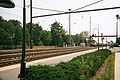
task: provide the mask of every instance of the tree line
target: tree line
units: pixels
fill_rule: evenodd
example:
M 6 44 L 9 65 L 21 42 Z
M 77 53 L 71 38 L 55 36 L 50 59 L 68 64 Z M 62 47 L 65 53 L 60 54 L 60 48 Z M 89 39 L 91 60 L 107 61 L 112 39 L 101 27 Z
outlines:
M 50 31 L 44 30 L 43 29 L 41 25 L 40 27 L 40 25 L 36 23 L 32 23 L 32 45 L 35 46 L 60 46 L 60 47 L 64 46 L 69 45 L 69 34 L 68 36 L 67 31 L 64 30 L 62 25 L 60 25 L 60 23 L 56 21 L 52 24 L 51 25 L 51 29 Z M 22 25 L 20 21 L 16 20 L 6 20 L 2 18 L 4 17 L 0 16 L 0 49 L 8 49 L 17 48 L 21 48 L 22 44 Z M 73 44 L 79 47 L 80 43 L 84 43 L 86 42 L 86 38 L 88 38 L 88 32 L 86 31 L 84 31 L 79 34 L 73 35 L 71 35 L 71 40 L 73 46 Z M 26 26 L 26 44 L 29 48 L 30 34 L 30 23 L 27 23 Z

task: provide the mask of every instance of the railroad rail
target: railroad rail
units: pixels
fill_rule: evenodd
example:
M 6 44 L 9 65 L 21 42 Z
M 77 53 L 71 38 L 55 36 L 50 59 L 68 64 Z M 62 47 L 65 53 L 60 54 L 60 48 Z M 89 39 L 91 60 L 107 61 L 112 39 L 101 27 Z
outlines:
M 26 60 L 27 62 L 40 59 L 51 57 L 62 55 L 69 54 L 73 53 L 87 50 L 92 49 L 94 48 L 92 47 L 74 47 L 70 48 L 56 48 L 42 49 L 28 50 L 26 50 Z M 10 65 L 16 64 L 21 62 L 21 57 L 22 55 L 21 50 L 9 50 L 3 51 L 2 49 L 0 52 L 0 67 L 2 67 Z

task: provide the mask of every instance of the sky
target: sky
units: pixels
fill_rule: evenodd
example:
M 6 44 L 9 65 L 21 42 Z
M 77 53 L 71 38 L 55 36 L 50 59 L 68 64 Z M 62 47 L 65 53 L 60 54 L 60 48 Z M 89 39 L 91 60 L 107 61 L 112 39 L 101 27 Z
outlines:
M 97 30 L 93 30 L 94 28 L 98 28 L 98 24 L 99 26 L 99 30 L 100 34 L 103 33 L 105 35 L 115 35 L 116 33 L 116 14 L 119 14 L 120 16 L 120 9 L 113 9 L 115 10 L 99 11 L 95 12 L 79 13 L 71 14 L 71 34 L 74 35 L 74 34 L 78 34 L 83 31 L 89 31 L 90 25 L 90 16 L 91 18 L 91 34 L 97 34 Z M 80 8 L 84 6 L 100 0 L 33 0 L 33 7 L 56 10 L 67 12 L 68 10 L 69 9 L 74 10 Z M 46 30 L 50 30 L 51 24 L 55 22 L 56 21 L 60 23 L 67 32 L 68 34 L 69 30 L 69 15 L 67 14 L 63 14 L 65 15 L 60 15 L 45 17 L 33 18 L 33 23 L 37 23 L 42 26 L 42 28 Z M 15 19 L 21 21 L 22 24 L 23 15 L 23 11 L 22 13 L 23 7 L 23 0 L 13 0 L 16 6 L 12 9 L 8 9 L 0 7 L 0 16 L 7 20 L 11 19 Z M 102 8 L 115 7 L 120 6 L 120 0 L 104 0 L 100 2 L 91 6 L 81 9 L 78 11 L 82 10 L 95 9 Z M 33 13 L 32 11 L 33 16 L 38 16 L 48 14 L 57 13 L 59 12 L 48 11 L 39 9 L 35 9 L 33 8 Z M 30 10 L 29 6 L 30 4 L 30 0 L 26 0 L 26 16 L 27 20 L 26 21 L 27 23 L 30 22 Z M 108 41 L 112 40 L 115 41 L 115 38 L 107 38 Z M 119 36 L 120 34 L 120 27 L 119 29 Z

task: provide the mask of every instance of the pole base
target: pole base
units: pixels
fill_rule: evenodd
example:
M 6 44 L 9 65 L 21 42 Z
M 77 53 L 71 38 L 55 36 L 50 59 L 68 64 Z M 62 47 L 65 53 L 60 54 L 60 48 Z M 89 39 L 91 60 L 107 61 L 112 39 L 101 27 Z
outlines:
M 24 78 L 25 76 L 26 71 L 25 73 L 26 63 L 26 61 L 23 61 L 25 62 L 21 63 L 21 67 L 20 74 L 19 73 L 18 78 Z

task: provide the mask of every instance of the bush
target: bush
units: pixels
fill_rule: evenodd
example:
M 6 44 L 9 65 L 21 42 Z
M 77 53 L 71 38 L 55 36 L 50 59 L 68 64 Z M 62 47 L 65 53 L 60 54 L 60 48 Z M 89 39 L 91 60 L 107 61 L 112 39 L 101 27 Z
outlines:
M 26 69 L 26 77 L 22 80 L 88 80 L 91 76 L 95 75 L 95 73 L 97 70 L 102 64 L 106 58 L 110 55 L 111 51 L 104 49 L 106 50 L 101 50 L 94 52 L 90 53 L 80 56 L 73 58 L 71 61 L 65 62 L 60 63 L 54 66 L 45 65 L 31 66 L 30 67 Z

